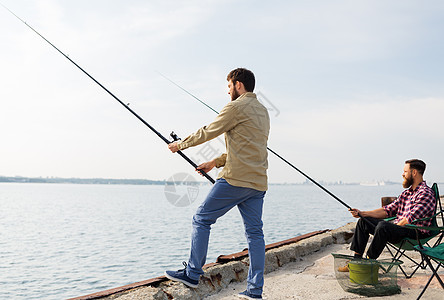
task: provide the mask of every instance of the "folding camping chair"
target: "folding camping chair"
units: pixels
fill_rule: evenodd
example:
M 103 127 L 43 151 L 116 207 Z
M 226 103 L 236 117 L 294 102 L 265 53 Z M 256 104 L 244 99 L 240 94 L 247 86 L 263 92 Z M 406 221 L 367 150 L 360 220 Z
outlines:
M 416 272 L 420 268 L 425 269 L 427 265 L 426 261 L 422 255 L 421 257 L 421 261 L 418 261 L 412 258 L 407 255 L 406 251 L 410 251 L 415 250 L 415 246 L 421 245 L 425 245 L 428 247 L 434 247 L 440 244 L 443 238 L 444 232 L 441 232 L 438 228 L 438 222 L 439 218 L 443 225 L 444 223 L 444 215 L 440 198 L 439 193 L 438 186 L 435 182 L 432 186 L 432 188 L 435 194 L 436 201 L 435 213 L 432 217 L 415 220 L 410 224 L 409 228 L 418 228 L 413 224 L 419 221 L 432 219 L 431 229 L 429 229 L 431 234 L 430 236 L 420 240 L 416 239 L 405 238 L 398 243 L 397 244 L 387 243 L 386 248 L 392 256 L 393 261 L 402 260 L 401 258 L 407 259 L 413 263 L 416 266 L 413 271 L 408 275 L 402 266 L 398 266 L 406 278 L 411 278 Z M 429 244 L 434 237 L 437 237 L 433 244 Z M 385 219 L 390 221 L 396 217 Z
M 444 243 L 437 244 L 432 247 L 424 247 L 418 239 L 418 245 L 413 248 L 421 253 L 421 255 L 432 272 L 432 274 L 425 286 L 416 300 L 420 299 L 428 287 L 430 283 L 434 277 L 438 280 L 444 290 L 444 283 L 440 277 L 438 273 L 438 269 L 444 264 Z M 420 229 L 433 230 L 438 230 L 444 233 L 444 227 L 422 227 L 411 225 L 405 225 L 411 228 L 415 228 L 416 230 Z M 432 260 L 437 264 L 435 268 L 432 264 Z

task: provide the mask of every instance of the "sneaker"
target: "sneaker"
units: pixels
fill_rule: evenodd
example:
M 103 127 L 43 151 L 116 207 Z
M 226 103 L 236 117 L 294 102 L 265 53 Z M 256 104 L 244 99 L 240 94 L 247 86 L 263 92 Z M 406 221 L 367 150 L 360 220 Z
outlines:
M 239 299 L 240 298 L 247 299 L 262 299 L 262 296 L 261 295 L 257 295 L 249 293 L 246 289 L 244 292 L 238 294 Z
M 176 271 L 165 271 L 164 273 L 167 278 L 171 280 L 181 282 L 185 284 L 187 286 L 193 288 L 197 288 L 198 286 L 198 280 L 194 280 L 190 278 L 186 275 L 186 270 L 187 266 L 186 262 L 182 262 L 185 267 L 186 268 Z
M 338 272 L 349 272 L 349 270 L 348 265 L 344 265 L 346 266 L 338 267 Z

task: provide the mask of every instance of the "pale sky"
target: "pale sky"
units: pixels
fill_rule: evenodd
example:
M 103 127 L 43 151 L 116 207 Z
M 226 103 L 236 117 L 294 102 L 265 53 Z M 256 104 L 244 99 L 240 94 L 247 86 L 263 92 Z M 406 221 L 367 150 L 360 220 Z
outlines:
M 255 72 L 257 83 L 255 92 L 261 95 L 270 111 L 271 120 L 270 147 L 316 180 L 355 182 L 382 180 L 400 181 L 405 159 L 420 158 L 427 163 L 425 178 L 428 182 L 444 182 L 444 70 L 444 1 L 434 1 L 209 1 L 75 0 L 2 0 L 2 2 L 93 76 L 166 137 L 173 130 L 182 138 L 214 120 L 214 113 L 156 73 L 161 72 L 219 111 L 228 101 L 226 74 L 234 68 L 245 67 Z M 168 152 L 167 145 L 96 84 L 5 9 L 0 7 L 1 58 L 0 123 L 1 133 L 0 176 L 137 178 L 163 180 L 178 172 L 195 173 L 179 155 Z M 305 178 L 270 153 L 269 160 L 269 182 L 303 182 Z M 199 163 L 225 149 L 219 139 L 185 152 Z

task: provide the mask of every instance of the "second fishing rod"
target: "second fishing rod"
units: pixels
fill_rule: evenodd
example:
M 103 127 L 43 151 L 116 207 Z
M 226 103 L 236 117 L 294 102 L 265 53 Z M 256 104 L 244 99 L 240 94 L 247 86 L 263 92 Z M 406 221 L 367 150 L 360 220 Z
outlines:
M 344 206 L 350 211 L 353 209 L 350 206 L 335 195 L 324 187 L 302 171 L 276 152 L 268 147 L 267 146 L 267 150 L 269 151 L 301 174 L 313 183 L 340 203 Z M 176 86 L 208 108 L 217 114 L 219 114 L 219 112 L 197 97 L 161 73 L 157 71 L 157 73 Z M 371 222 L 365 217 L 364 218 L 359 212 L 358 215 L 365 222 L 370 225 L 374 227 L 375 225 Z
M 352 208 L 347 204 L 312 178 L 306 174 L 290 162 L 273 150 L 268 147 L 267 146 L 268 151 L 275 155 L 276 156 L 301 174 L 332 197 L 348 209 L 351 210 Z M 179 88 L 186 93 L 217 114 L 219 114 L 219 112 L 203 101 L 178 84 L 159 72 L 157 72 L 159 75 L 163 77 L 174 85 Z

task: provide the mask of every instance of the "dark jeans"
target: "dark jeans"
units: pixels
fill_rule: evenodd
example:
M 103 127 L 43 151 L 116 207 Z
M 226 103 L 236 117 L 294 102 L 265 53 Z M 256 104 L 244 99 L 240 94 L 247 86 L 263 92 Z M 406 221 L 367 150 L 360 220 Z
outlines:
M 361 218 L 358 220 L 350 249 L 362 255 L 364 253 L 370 234 L 374 235 L 373 240 L 368 249 L 367 256 L 372 259 L 377 259 L 382 252 L 387 242 L 394 243 L 399 243 L 404 238 L 409 238 L 416 239 L 416 232 L 414 229 L 410 229 L 379 219 L 367 217 L 367 222 Z M 428 235 L 421 233 L 420 232 L 419 237 L 422 238 Z

